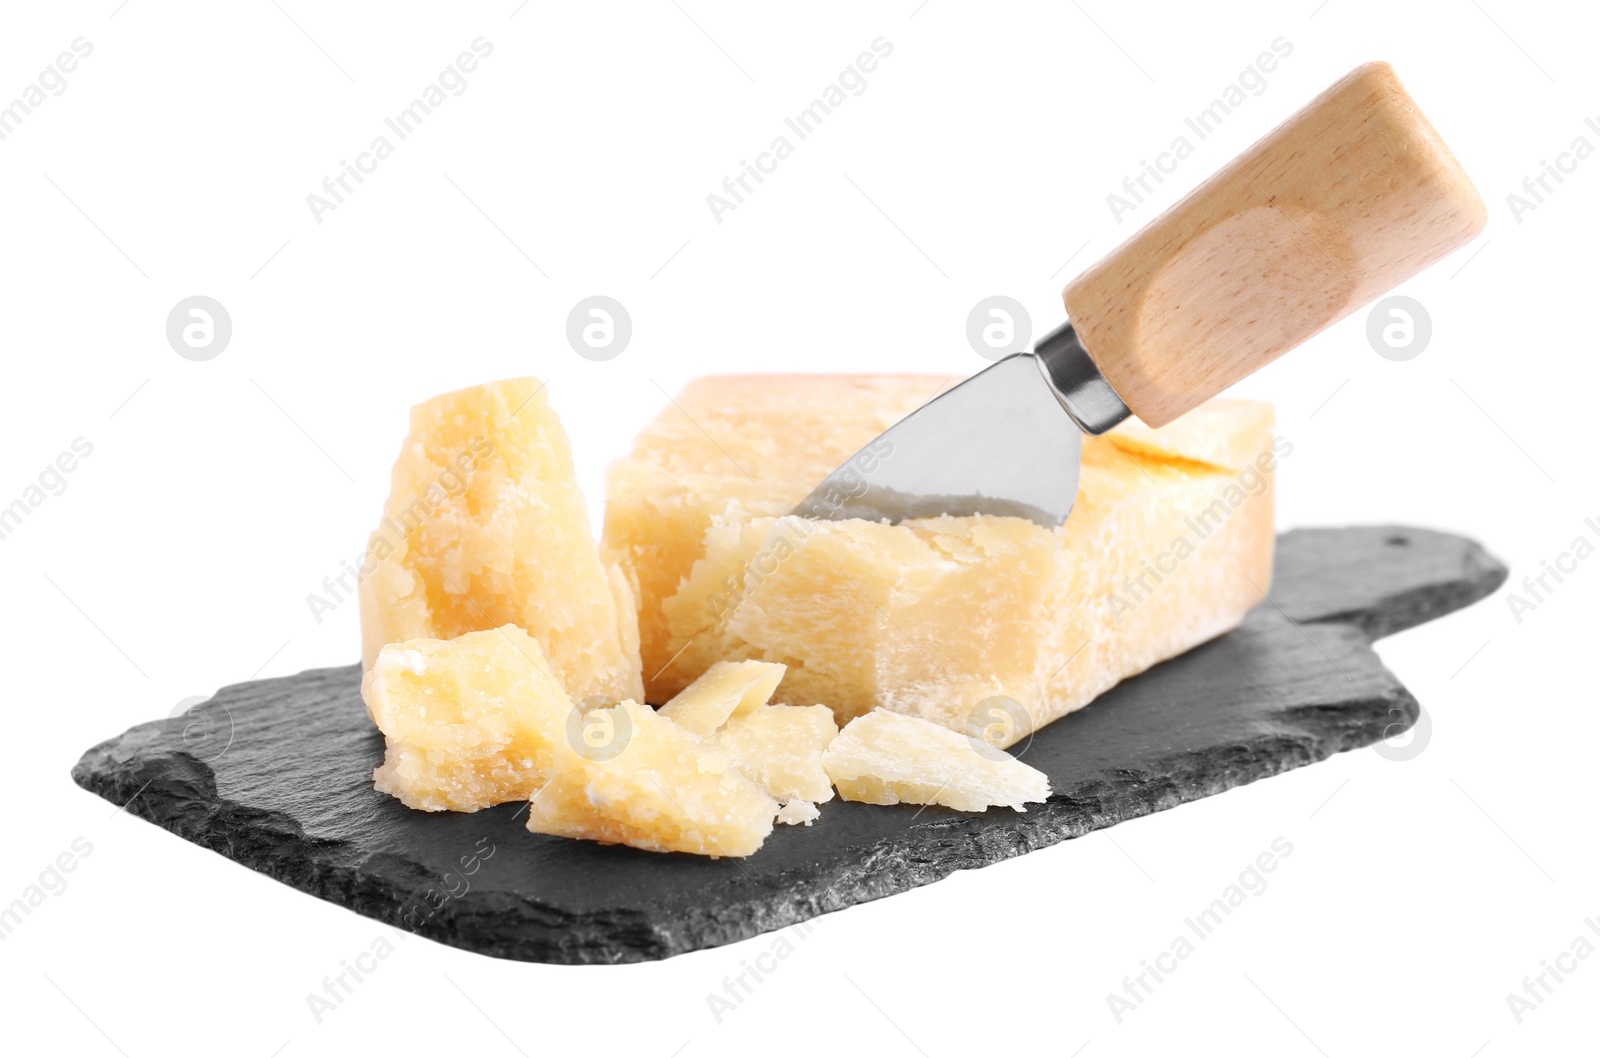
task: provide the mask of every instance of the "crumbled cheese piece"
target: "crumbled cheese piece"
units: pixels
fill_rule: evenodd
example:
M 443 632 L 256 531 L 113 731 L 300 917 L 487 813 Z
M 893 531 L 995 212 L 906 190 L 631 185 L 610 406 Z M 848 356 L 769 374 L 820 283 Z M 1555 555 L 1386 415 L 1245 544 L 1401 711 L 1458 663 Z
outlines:
M 777 815 L 777 823 L 792 825 L 802 824 L 809 827 L 820 815 L 820 811 L 814 803 L 806 800 L 797 798 L 783 804 Z
M 749 712 L 767 703 L 785 673 L 785 665 L 759 661 L 718 661 L 662 707 L 661 712 L 681 727 L 701 737 L 709 736 L 732 716 Z
M 649 707 L 627 699 L 614 707 L 598 708 L 582 714 L 555 748 L 552 776 L 531 797 L 526 828 L 534 832 L 631 846 L 658 852 L 677 851 L 717 857 L 743 857 L 757 851 L 771 830 L 780 805 L 737 769 L 725 754 L 711 747 Z
M 785 803 L 798 798 L 810 802 L 824 802 L 833 798 L 832 784 L 822 765 L 822 755 L 838 733 L 832 712 L 825 706 L 761 705 L 751 712 L 735 715 L 708 739 L 710 744 L 727 753 L 745 774 L 763 786 L 775 798 Z
M 982 811 L 992 805 L 1004 805 L 1023 812 L 1025 802 L 1044 802 L 1050 794 L 1045 774 L 977 740 L 926 720 L 880 709 L 849 722 L 823 755 L 823 765 L 843 799 L 885 805 L 900 803 L 937 804 L 963 811 Z
M 395 796 L 410 807 L 431 811 L 470 811 L 528 797 L 551 768 L 554 749 L 572 706 L 560 684 L 554 679 L 538 642 L 513 624 L 499 628 L 467 634 L 453 640 L 417 639 L 383 647 L 363 681 L 362 694 L 372 718 L 387 739 L 385 762 L 374 772 L 375 789 Z

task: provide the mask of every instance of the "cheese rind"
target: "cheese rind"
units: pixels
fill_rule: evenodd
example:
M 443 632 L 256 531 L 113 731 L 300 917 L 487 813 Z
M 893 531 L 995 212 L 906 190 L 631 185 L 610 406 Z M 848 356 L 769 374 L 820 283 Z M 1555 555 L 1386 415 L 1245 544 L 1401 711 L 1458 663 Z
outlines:
M 605 568 L 593 539 L 566 435 L 541 382 L 527 377 L 492 383 L 442 395 L 412 408 L 410 431 L 392 472 L 391 491 L 379 526 L 371 536 L 359 588 L 365 666 L 370 669 L 383 645 L 416 638 L 452 639 L 465 633 L 515 624 L 537 639 L 563 687 L 573 699 L 643 697 L 634 605 L 625 572 Z
M 843 799 L 882 805 L 902 803 L 937 804 L 963 811 L 983 811 L 991 805 L 1003 805 L 1025 812 L 1024 803 L 1045 801 L 1049 795 L 1048 777 L 1016 759 L 934 723 L 885 710 L 877 710 L 851 721 L 834 740 L 822 757 L 827 772 Z
M 709 736 L 735 715 L 748 713 L 765 705 L 784 676 L 785 665 L 749 660 L 743 661 L 717 661 L 661 708 L 660 713 L 699 737 Z
M 1079 495 L 1070 519 L 1053 532 L 1022 519 L 961 517 L 918 519 L 895 525 L 862 521 L 812 522 L 786 514 L 834 467 L 952 380 L 917 376 L 728 376 L 697 379 L 641 434 L 632 453 L 609 470 L 605 543 L 639 585 L 642 652 L 651 700 L 666 700 L 719 659 L 759 659 L 788 665 L 777 700 L 826 703 L 841 724 L 879 707 L 923 717 L 964 733 L 983 704 L 1000 697 L 1018 705 L 1006 745 L 1085 704 L 1118 682 L 1233 628 L 1271 586 L 1273 470 L 1291 446 L 1273 443 L 1269 405 L 1217 399 L 1158 431 L 1130 421 L 1105 436 L 1084 438 Z
M 363 679 L 362 694 L 372 718 L 386 738 L 386 760 L 373 774 L 375 788 L 418 810 L 467 812 L 529 797 L 547 776 L 572 703 L 552 676 L 538 642 L 513 624 L 501 628 L 471 633 L 453 640 L 419 639 L 384 646 Z
M 834 788 L 822 764 L 823 753 L 838 733 L 831 710 L 824 706 L 761 705 L 749 712 L 733 716 L 707 742 L 729 755 L 740 770 L 782 803 L 797 799 L 817 803 L 831 800 Z
M 716 857 L 744 857 L 756 851 L 771 832 L 779 804 L 736 768 L 730 759 L 647 706 L 627 699 L 614 707 L 592 710 L 584 720 L 605 736 L 591 741 L 586 735 L 566 738 L 555 747 L 553 773 L 529 801 L 527 828 L 533 832 L 630 846 L 655 852 L 685 852 Z

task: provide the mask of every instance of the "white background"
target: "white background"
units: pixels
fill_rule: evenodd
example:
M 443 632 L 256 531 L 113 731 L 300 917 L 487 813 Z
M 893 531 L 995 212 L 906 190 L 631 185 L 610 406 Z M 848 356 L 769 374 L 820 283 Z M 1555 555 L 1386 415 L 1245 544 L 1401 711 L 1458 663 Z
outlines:
M 1487 235 L 1402 289 L 1429 309 L 1434 337 L 1420 358 L 1396 364 L 1373 353 L 1361 311 L 1238 388 L 1273 402 L 1296 451 L 1279 472 L 1280 526 L 1398 522 L 1476 536 L 1523 576 L 1566 549 L 1600 507 L 1592 466 L 1594 241 L 1600 161 L 1586 161 L 1519 223 L 1506 197 L 1600 119 L 1593 9 L 1523 2 L 1078 3 L 745 5 L 708 0 L 434 5 L 102 2 L 7 6 L 0 36 L 0 102 L 83 35 L 94 52 L 0 147 L 4 367 L 0 502 L 15 499 L 78 436 L 95 450 L 0 548 L 8 719 L 0 903 L 9 903 L 80 835 L 94 850 L 0 948 L 6 1046 L 89 1055 L 419 1053 L 797 1054 L 842 1045 L 884 1054 L 958 1055 L 1028 1038 L 1048 1054 L 1566 1054 L 1592 1050 L 1600 958 L 1589 959 L 1518 1025 L 1505 1000 L 1600 915 L 1594 824 L 1596 560 L 1583 565 L 1518 624 L 1502 595 L 1381 644 L 1381 653 L 1431 714 L 1430 743 L 1404 763 L 1364 751 L 825 919 L 748 1001 L 717 1024 L 705 1000 L 770 937 L 641 966 L 565 968 L 494 961 L 411 938 L 319 1026 L 305 997 L 386 929 L 175 838 L 76 788 L 67 773 L 84 748 L 227 683 L 353 661 L 359 652 L 355 604 L 313 621 L 305 596 L 364 547 L 412 403 L 447 389 L 524 373 L 548 378 L 598 515 L 602 467 L 688 377 L 717 371 L 977 371 L 963 323 L 978 298 L 1002 292 L 1024 302 L 1040 331 L 1060 320 L 1060 286 L 1325 86 L 1366 59 L 1391 59 L 1490 203 Z M 1105 1001 L 1280 834 L 1294 850 L 1254 897 L 1119 1026 Z M 1118 225 L 1105 198 L 1281 35 L 1294 51 L 1152 197 Z M 305 201 L 480 34 L 495 50 L 454 96 L 319 225 Z M 894 53 L 745 203 L 716 222 L 705 200 L 880 35 Z M 599 292 L 629 307 L 635 336 L 617 360 L 590 363 L 568 349 L 563 322 L 577 299 Z M 211 362 L 181 360 L 163 334 L 168 310 L 193 293 L 218 298 L 232 314 L 232 343 Z

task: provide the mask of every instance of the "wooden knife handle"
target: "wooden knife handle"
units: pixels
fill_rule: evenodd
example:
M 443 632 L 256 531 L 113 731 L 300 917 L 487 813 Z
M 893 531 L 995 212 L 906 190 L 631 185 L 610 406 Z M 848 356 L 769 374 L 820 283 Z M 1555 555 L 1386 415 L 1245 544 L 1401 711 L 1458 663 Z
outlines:
M 1357 68 L 1068 285 L 1062 298 L 1084 348 L 1131 411 L 1152 427 L 1164 425 L 1474 238 L 1486 225 L 1487 210 L 1454 156 L 1404 89 L 1389 63 L 1375 62 Z

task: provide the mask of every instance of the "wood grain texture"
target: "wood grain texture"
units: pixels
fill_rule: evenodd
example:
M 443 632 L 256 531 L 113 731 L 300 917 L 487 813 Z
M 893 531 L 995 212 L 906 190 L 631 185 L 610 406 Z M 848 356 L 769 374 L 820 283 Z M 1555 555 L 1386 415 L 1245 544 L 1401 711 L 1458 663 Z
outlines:
M 517 803 L 470 814 L 417 812 L 372 789 L 371 773 L 384 751 L 359 697 L 359 664 L 226 687 L 196 716 L 142 724 L 87 751 L 72 771 L 75 782 L 133 814 L 304 892 L 441 943 L 499 957 L 553 963 L 615 963 L 656 959 L 731 942 L 925 884 L 1368 745 L 1416 721 L 1419 704 L 1371 650 L 1372 639 L 1440 616 L 1492 593 L 1507 571 L 1470 539 L 1414 528 L 1296 530 L 1279 538 L 1273 592 L 1238 629 L 1123 683 L 1011 750 L 1049 775 L 1054 794 L 1024 814 L 998 808 L 981 815 L 913 805 L 881 806 L 831 801 L 811 828 L 781 826 L 748 860 L 715 860 L 529 834 Z M 191 934 L 192 943 L 226 945 L 224 932 Z
M 1354 70 L 1065 288 L 1063 300 L 1084 346 L 1133 414 L 1152 426 L 1164 425 L 1473 239 L 1487 223 L 1486 208 L 1457 161 L 1386 63 L 1374 62 Z

